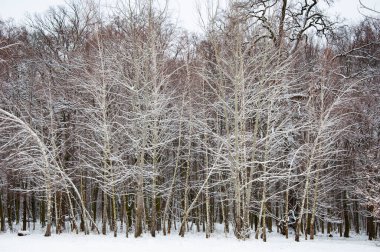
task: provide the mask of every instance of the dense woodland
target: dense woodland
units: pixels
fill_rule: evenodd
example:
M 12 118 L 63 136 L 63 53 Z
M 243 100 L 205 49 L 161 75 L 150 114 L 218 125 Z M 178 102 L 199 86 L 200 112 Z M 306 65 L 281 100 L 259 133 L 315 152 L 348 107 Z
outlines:
M 316 233 L 330 234 L 347 237 L 359 233 L 367 235 L 370 240 L 380 236 L 380 19 L 377 11 L 359 23 L 348 26 L 324 11 L 334 1 L 300 0 L 249 0 L 231 1 L 224 10 L 216 4 L 208 4 L 203 18 L 204 34 L 192 34 L 174 25 L 172 16 L 165 6 L 151 0 L 141 1 L 120 1 L 112 8 L 105 8 L 91 1 L 76 1 L 52 8 L 44 14 L 30 16 L 25 24 L 16 25 L 11 21 L 0 20 L 0 228 L 3 232 L 42 229 L 45 236 L 61 232 L 123 235 L 136 237 L 161 234 L 186 236 L 188 232 L 203 232 L 206 238 L 213 236 L 216 226 L 240 239 L 256 238 L 266 241 L 268 232 L 278 232 L 291 240 L 312 239 Z

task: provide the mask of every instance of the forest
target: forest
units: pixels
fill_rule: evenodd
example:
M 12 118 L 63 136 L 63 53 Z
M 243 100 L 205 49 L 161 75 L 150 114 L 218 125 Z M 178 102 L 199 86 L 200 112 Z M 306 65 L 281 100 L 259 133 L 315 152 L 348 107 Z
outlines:
M 153 0 L 118 0 L 113 7 L 104 8 L 95 1 L 73 1 L 40 14 L 30 15 L 24 24 L 16 24 L 9 20 L 0 20 L 0 234 L 20 230 L 41 230 L 41 235 L 50 236 L 55 233 L 92 234 L 132 237 L 167 235 L 185 236 L 190 232 L 199 232 L 206 238 L 214 236 L 218 225 L 225 234 L 231 234 L 240 240 L 257 239 L 267 241 L 268 233 L 277 232 L 285 238 L 296 240 L 313 239 L 316 234 L 345 237 L 361 234 L 372 240 L 380 238 L 380 12 L 361 2 L 361 6 L 374 14 L 348 26 L 326 11 L 334 0 L 231 0 L 224 9 L 214 1 L 208 0 L 202 17 L 204 34 L 191 33 L 177 26 L 166 5 Z

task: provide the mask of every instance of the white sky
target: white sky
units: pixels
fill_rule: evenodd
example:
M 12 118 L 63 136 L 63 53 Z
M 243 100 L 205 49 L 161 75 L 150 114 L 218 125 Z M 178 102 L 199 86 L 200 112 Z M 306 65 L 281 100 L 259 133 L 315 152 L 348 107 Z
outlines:
M 46 11 L 50 6 L 64 4 L 65 0 L 0 0 L 0 17 L 3 19 L 13 18 L 17 22 L 22 22 L 26 13 L 40 13 Z M 206 0 L 169 0 L 169 9 L 175 18 L 177 18 L 179 26 L 181 26 L 189 30 L 198 32 L 200 31 L 197 10 L 197 3 L 205 4 Z M 338 14 L 342 17 L 348 20 L 348 22 L 354 22 L 360 19 L 361 15 L 358 10 L 359 8 L 359 0 L 336 0 L 335 6 L 329 11 L 333 14 Z M 377 10 L 380 10 L 380 0 L 362 0 L 362 2 L 368 6 Z M 100 0 L 104 3 L 115 1 L 113 0 Z M 222 2 L 226 2 L 228 0 L 221 0 Z M 362 11 L 364 13 L 368 12 Z

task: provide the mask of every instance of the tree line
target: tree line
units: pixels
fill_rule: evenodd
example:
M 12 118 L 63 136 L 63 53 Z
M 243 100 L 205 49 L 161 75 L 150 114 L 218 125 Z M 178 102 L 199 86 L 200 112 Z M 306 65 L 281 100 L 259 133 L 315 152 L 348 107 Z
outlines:
M 207 239 L 214 234 L 217 225 L 242 240 L 252 237 L 266 241 L 268 232 L 279 232 L 298 241 L 303 237 L 313 239 L 317 232 L 348 237 L 353 234 L 366 233 L 371 241 L 380 235 L 380 152 L 380 101 L 379 70 L 380 20 L 376 17 L 364 17 L 360 23 L 347 26 L 323 10 L 334 1 L 243 0 L 230 2 L 225 9 L 215 4 L 206 5 L 204 35 L 193 34 L 175 26 L 167 9 L 153 0 L 139 1 L 118 1 L 112 8 L 105 8 L 91 1 L 72 1 L 63 6 L 52 7 L 45 14 L 30 16 L 26 24 L 16 25 L 9 21 L 0 22 L 0 231 L 7 231 L 43 228 L 47 237 L 53 232 L 94 233 L 133 236 L 179 233 L 182 237 L 189 231 L 204 232 Z

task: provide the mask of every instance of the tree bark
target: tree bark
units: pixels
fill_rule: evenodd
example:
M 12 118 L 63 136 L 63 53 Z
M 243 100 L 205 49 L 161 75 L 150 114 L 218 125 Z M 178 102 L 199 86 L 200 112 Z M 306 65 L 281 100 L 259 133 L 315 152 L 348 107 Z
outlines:
M 5 216 L 2 197 L 2 190 L 0 190 L 0 231 L 3 232 L 5 231 Z
M 46 216 L 47 222 L 45 234 L 44 236 L 47 237 L 51 236 L 52 220 L 52 193 L 50 189 L 50 185 L 48 185 L 48 187 L 46 190 Z
M 369 216 L 367 218 L 367 227 L 368 239 L 371 240 L 375 239 L 376 238 L 375 233 L 374 219 L 373 215 L 374 207 L 373 205 L 368 205 L 367 208 L 368 213 L 369 211 Z
M 142 235 L 143 227 L 143 222 L 144 208 L 144 204 L 143 185 L 143 179 L 142 175 L 139 175 L 138 181 L 137 184 L 137 189 L 136 208 L 135 227 L 135 235 L 134 233 L 135 238 L 139 237 Z

